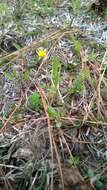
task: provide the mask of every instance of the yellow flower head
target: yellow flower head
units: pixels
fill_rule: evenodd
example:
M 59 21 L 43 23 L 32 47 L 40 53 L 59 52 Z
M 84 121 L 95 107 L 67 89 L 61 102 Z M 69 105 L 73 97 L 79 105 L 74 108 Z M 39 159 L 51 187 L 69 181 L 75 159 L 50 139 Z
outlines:
M 43 58 L 46 57 L 46 51 L 44 50 L 39 50 L 37 53 L 39 57 L 39 58 Z

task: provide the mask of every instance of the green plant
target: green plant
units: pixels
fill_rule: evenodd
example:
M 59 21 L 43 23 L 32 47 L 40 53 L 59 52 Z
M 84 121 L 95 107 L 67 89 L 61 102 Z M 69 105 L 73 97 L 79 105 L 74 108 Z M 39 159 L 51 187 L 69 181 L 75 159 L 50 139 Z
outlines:
M 72 2 L 72 7 L 73 13 L 77 15 L 78 14 L 80 13 L 81 3 L 81 1 L 79 0 L 72 0 L 71 4 Z
M 5 17 L 6 15 L 10 13 L 10 10 L 7 4 L 5 3 L 0 3 L 0 15 L 1 17 Z
M 68 89 L 68 93 L 72 95 L 73 94 L 77 93 L 81 94 L 81 93 L 83 90 L 83 81 L 79 75 L 75 81 L 74 85 Z
M 80 55 L 80 52 L 82 47 L 81 42 L 74 37 L 72 37 L 71 40 L 72 44 L 73 42 L 74 48 L 75 50 L 78 55 Z
M 58 109 L 53 108 L 52 106 L 48 106 L 48 112 L 49 116 L 55 119 L 58 119 L 60 117 L 60 113 L 56 110 Z
M 56 95 L 57 91 L 57 89 L 53 86 L 51 86 L 47 88 L 48 94 L 52 95 Z
M 91 52 L 88 56 L 88 60 L 91 61 L 97 60 L 96 59 L 98 55 L 97 53 L 93 52 Z
M 21 46 L 17 43 L 14 42 L 13 44 L 16 49 L 16 50 L 20 50 L 21 48 Z
M 9 71 L 4 73 L 6 78 L 11 81 L 14 81 L 16 77 L 16 71 L 14 70 L 13 72 L 9 72 Z
M 88 68 L 84 69 L 79 73 L 79 74 L 76 79 L 74 83 L 74 86 L 68 89 L 68 92 L 71 94 L 77 93 L 81 93 L 83 90 L 84 85 L 84 81 L 88 79 L 90 75 L 90 72 Z
M 20 78 L 21 78 L 22 83 L 25 82 L 29 81 L 30 77 L 30 73 L 31 75 L 30 70 L 26 69 L 22 74 Z
M 39 110 L 40 112 L 41 106 L 41 100 L 40 96 L 38 92 L 35 92 L 29 96 L 28 101 L 31 108 L 38 112 Z
M 39 1 L 35 0 L 36 1 L 33 0 L 32 3 L 33 6 L 37 12 L 38 13 L 43 15 L 47 15 L 52 16 L 54 12 L 54 1 L 52 0 L 51 1 L 49 0 L 41 1 L 41 5 Z
M 51 72 L 52 77 L 51 78 L 52 82 L 52 86 L 56 89 L 58 90 L 59 89 L 60 77 L 61 67 L 61 63 L 59 57 L 57 57 L 57 56 L 53 58 L 52 63 L 52 74 Z
M 25 114 L 25 109 L 24 105 L 20 105 L 20 106 L 13 115 L 12 122 L 16 122 L 23 117 L 24 112 Z
M 3 123 L 1 121 L 0 124 L 0 130 L 3 126 Z
M 6 27 L 7 29 L 8 23 L 9 25 L 11 18 L 12 20 L 12 12 L 9 6 L 5 3 L 0 3 L 0 25 L 2 29 L 2 32 Z
M 80 158 L 77 156 L 72 156 L 68 159 L 68 163 L 72 166 L 75 166 L 79 164 L 80 162 Z
M 30 61 L 27 65 L 27 68 L 30 69 L 37 67 L 35 66 L 38 65 L 39 61 L 39 59 L 37 55 L 33 57 L 32 57 Z
M 88 68 L 84 68 L 80 73 L 81 79 L 84 81 L 88 79 L 90 75 L 90 70 Z
M 88 169 L 87 174 L 87 175 L 90 179 L 95 185 L 97 189 L 100 189 L 103 185 L 103 184 L 100 180 L 100 174 L 95 173 L 92 169 Z
M 74 127 L 78 129 L 81 128 L 81 124 L 82 123 L 78 122 L 74 124 Z
M 0 66 L 4 65 L 9 62 L 9 60 L 5 58 L 0 58 Z

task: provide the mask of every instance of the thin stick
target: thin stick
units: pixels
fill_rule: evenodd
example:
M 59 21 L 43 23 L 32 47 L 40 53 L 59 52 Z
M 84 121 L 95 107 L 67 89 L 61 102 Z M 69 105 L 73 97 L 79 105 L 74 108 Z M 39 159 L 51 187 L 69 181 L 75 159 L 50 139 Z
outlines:
M 17 106 L 16 104 L 16 106 L 12 112 L 11 113 L 9 117 L 6 121 L 3 126 L 0 130 L 0 132 L 4 132 L 7 126 L 13 115 L 20 106 L 22 101 L 22 98 L 21 98 L 18 104 Z
M 52 128 L 49 116 L 47 111 L 48 107 L 48 101 L 46 96 L 43 90 L 39 87 L 38 88 L 38 84 L 37 83 L 36 87 L 38 91 L 40 94 L 42 101 L 43 105 L 47 120 L 48 127 L 48 131 L 50 142 L 51 151 L 52 161 L 53 163 L 53 150 L 52 135 Z M 53 179 L 52 177 L 51 190 L 53 190 Z M 52 167 L 52 171 L 53 173 L 53 169 Z
M 62 190 L 66 189 L 64 188 L 64 184 L 63 173 L 62 172 L 60 159 L 58 153 L 58 152 L 55 141 L 54 140 L 53 138 L 53 142 L 56 155 L 58 163 L 60 174 L 61 179 L 62 189 Z

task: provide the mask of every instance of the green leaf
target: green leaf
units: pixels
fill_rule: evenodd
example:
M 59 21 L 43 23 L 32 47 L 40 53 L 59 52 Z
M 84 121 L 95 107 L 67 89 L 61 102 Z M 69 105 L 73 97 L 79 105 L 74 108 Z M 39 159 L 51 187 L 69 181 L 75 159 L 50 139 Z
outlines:
M 74 48 L 78 55 L 79 54 L 80 54 L 81 49 L 81 45 L 80 41 L 79 41 L 74 38 L 73 39 Z
M 18 50 L 20 50 L 21 46 L 19 44 L 15 43 L 13 43 L 14 47 Z
M 53 86 L 52 86 L 46 90 L 49 92 L 47 93 L 52 94 L 56 94 L 57 93 L 57 89 Z
M 53 85 L 57 90 L 59 87 L 60 77 L 61 67 L 61 63 L 59 57 L 58 58 L 57 56 L 53 58 L 52 63 L 52 81 Z
M 9 62 L 9 60 L 5 58 L 0 58 L 0 66 L 1 66 Z
M 76 93 L 81 93 L 83 90 L 84 81 L 88 79 L 90 75 L 90 70 L 87 68 L 86 68 L 82 70 L 77 77 L 74 83 L 74 86 L 68 89 L 70 91 L 67 91 L 71 94 Z
M 58 119 L 60 116 L 59 112 L 54 108 L 50 106 L 48 108 L 48 112 L 49 116 L 53 118 Z
M 81 5 L 81 1 L 79 0 L 72 0 L 72 6 L 73 12 L 74 14 L 78 14 L 80 11 Z
M 28 81 L 30 77 L 30 70 L 26 69 L 24 73 L 23 73 L 21 77 L 22 81 L 23 82 Z
M 74 89 L 74 92 L 79 93 L 82 91 L 83 91 L 83 83 L 82 79 L 78 77 L 76 81 L 75 82 L 73 89 Z
M 1 121 L 0 124 L 0 130 L 3 126 L 2 122 Z
M 28 101 L 30 105 L 31 108 L 38 112 L 39 110 L 40 112 L 41 106 L 41 100 L 40 96 L 38 92 L 34 92 L 33 94 L 29 96 Z
M 36 56 L 32 58 L 31 58 L 30 62 L 27 64 L 27 68 L 30 69 L 35 68 L 35 67 L 39 62 L 39 58 L 40 57 Z
M 11 72 L 6 72 L 4 73 L 6 78 L 11 81 L 15 80 L 16 75 L 16 71 L 12 71 L 14 72 L 9 73 Z
M 77 156 L 71 156 L 68 161 L 68 162 L 71 166 L 75 166 L 79 164 L 80 162 L 80 158 Z
M 82 81 L 84 81 L 88 79 L 90 75 L 90 70 L 87 68 L 86 68 L 82 70 L 79 76 L 80 77 Z
M 93 61 L 97 58 L 98 54 L 94 52 L 91 52 L 88 56 L 88 60 L 91 61 Z
M 5 3 L 0 3 L 0 16 L 4 16 L 10 12 L 8 5 Z
M 100 189 L 101 188 L 103 187 L 103 183 L 99 180 L 98 179 L 95 183 L 96 188 Z
M 93 177 L 95 176 L 94 171 L 92 169 L 88 169 L 87 173 L 88 177 L 92 178 Z

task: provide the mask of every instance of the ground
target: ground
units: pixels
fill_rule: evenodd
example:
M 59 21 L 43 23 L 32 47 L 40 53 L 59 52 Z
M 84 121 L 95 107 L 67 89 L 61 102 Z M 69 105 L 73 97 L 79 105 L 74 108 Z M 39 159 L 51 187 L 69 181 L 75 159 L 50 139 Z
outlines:
M 59 0 L 51 1 L 9 1 L 0 1 L 0 82 L 0 189 L 5 190 L 86 190 L 107 190 L 107 47 L 107 22 L 106 1 L 91 1 L 86 5 L 86 1 L 57 1 Z

